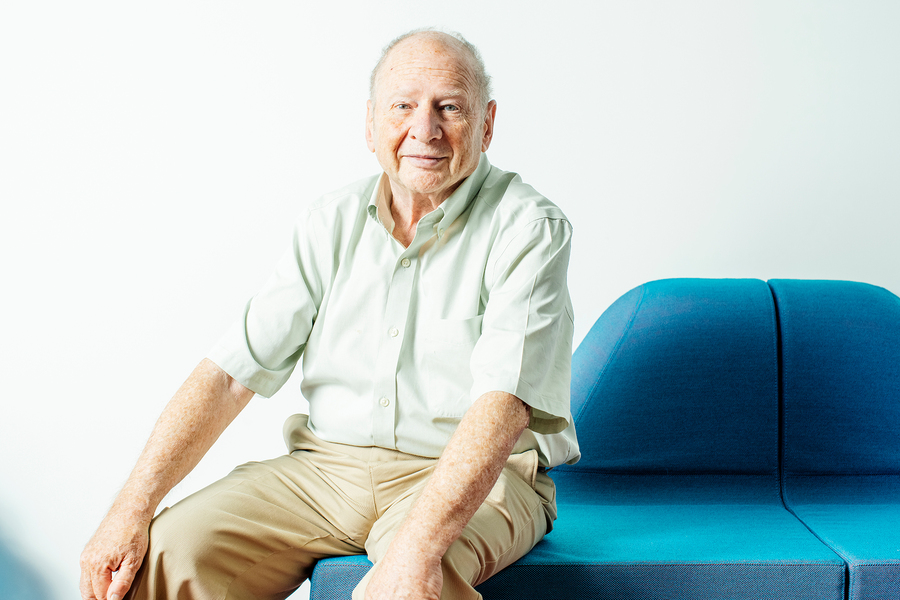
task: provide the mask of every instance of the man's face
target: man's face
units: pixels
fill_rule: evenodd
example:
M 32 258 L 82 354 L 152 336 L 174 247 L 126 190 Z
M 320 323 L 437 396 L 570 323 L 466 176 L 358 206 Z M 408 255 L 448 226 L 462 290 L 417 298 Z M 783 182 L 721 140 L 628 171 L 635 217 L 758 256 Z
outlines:
M 477 167 L 481 152 L 486 151 L 491 141 L 496 105 L 492 100 L 485 111 L 470 66 L 462 52 L 431 38 L 417 36 L 400 43 L 391 51 L 377 75 L 374 98 L 368 102 L 366 136 L 368 146 L 390 179 L 393 192 L 413 198 L 426 198 L 437 204 L 446 199 Z

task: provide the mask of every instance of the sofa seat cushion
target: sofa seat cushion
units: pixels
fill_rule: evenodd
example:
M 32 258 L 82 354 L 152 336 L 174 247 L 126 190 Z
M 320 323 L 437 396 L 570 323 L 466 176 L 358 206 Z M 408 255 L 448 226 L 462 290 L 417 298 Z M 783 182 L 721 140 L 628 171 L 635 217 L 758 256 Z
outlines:
M 772 504 L 728 504 L 713 505 L 685 504 L 619 505 L 560 505 L 560 517 L 553 532 L 518 562 L 478 588 L 486 598 L 522 598 L 514 594 L 524 578 L 533 582 L 534 598 L 687 599 L 705 598 L 726 600 L 780 598 L 841 600 L 844 595 L 844 567 L 842 561 L 811 535 L 790 513 Z
M 818 540 L 781 505 L 778 486 L 768 477 L 710 476 L 604 476 L 573 471 L 559 473 L 561 498 L 554 530 L 525 557 L 476 588 L 488 600 L 604 598 L 617 599 L 693 599 L 750 600 L 774 598 L 844 600 L 845 570 L 843 560 Z M 320 561 L 313 575 L 313 600 L 345 598 L 371 565 L 363 556 Z
M 788 599 L 844 600 L 844 563 L 811 535 L 789 512 L 772 506 L 712 505 L 683 504 L 646 506 L 560 506 L 561 514 L 554 531 L 519 561 L 476 588 L 486 600 L 552 600 L 586 598 L 625 600 L 682 599 L 739 600 Z M 313 575 L 311 600 L 350 599 L 350 592 L 372 565 L 364 556 L 320 560 Z
M 311 586 L 309 600 L 350 600 L 352 591 L 372 566 L 372 564 L 365 555 L 353 555 L 355 556 L 337 557 L 320 560 L 317 564 L 310 579 Z
M 849 564 L 849 598 L 853 600 L 871 600 L 900 597 L 900 499 L 900 476 L 791 476 L 786 484 L 787 499 L 796 515 L 827 544 Z

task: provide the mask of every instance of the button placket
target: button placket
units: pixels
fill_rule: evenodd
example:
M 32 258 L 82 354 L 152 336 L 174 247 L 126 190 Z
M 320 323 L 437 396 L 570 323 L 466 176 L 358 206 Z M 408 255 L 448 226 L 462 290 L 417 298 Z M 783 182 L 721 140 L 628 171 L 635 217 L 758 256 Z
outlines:
M 381 339 L 376 365 L 376 379 L 373 391 L 373 401 L 377 407 L 373 416 L 373 438 L 376 445 L 392 448 L 396 446 L 395 431 L 399 408 L 396 392 L 397 387 L 396 378 L 412 297 L 415 269 L 409 269 L 413 262 L 409 257 L 403 257 L 397 263 L 388 291 L 383 320 L 385 334 Z

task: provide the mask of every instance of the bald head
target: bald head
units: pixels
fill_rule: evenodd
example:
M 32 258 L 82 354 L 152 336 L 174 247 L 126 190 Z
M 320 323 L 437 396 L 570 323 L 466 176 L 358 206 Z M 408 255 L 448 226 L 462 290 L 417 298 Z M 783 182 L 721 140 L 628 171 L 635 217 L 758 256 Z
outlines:
M 485 110 L 492 94 L 490 77 L 487 73 L 479 51 L 459 33 L 446 33 L 428 28 L 414 30 L 397 37 L 384 48 L 380 58 L 370 76 L 370 99 L 374 104 L 382 69 L 390 63 L 391 56 L 395 51 L 414 44 L 426 44 L 447 54 L 454 54 L 464 64 L 472 79 L 481 110 Z

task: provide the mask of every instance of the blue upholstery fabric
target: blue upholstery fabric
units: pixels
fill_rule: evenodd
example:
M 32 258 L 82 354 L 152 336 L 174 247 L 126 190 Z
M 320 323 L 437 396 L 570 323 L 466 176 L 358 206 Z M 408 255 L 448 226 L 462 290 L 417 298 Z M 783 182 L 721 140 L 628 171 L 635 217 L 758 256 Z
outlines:
M 900 299 L 882 288 L 856 282 L 775 280 L 771 282 L 780 318 L 782 347 L 784 436 L 783 441 L 784 494 L 787 505 L 822 539 L 846 560 L 850 570 L 849 593 L 850 600 L 900 598 Z
M 352 591 L 373 565 L 364 555 L 324 559 L 317 563 L 310 581 L 310 600 L 350 600 Z
M 665 599 L 669 600 L 802 599 L 841 599 L 844 595 L 843 565 L 832 552 L 816 541 L 795 518 L 769 498 L 756 504 L 666 504 L 661 501 L 629 505 L 563 505 L 554 530 L 530 554 L 476 588 L 487 600 L 560 599 Z M 372 565 L 364 556 L 320 560 L 313 574 L 310 600 L 349 600 L 351 591 Z M 669 483 L 657 481 L 662 496 Z M 632 495 L 636 486 L 629 482 Z
M 557 599 L 644 599 L 691 600 L 702 598 L 713 600 L 755 599 L 841 599 L 844 595 L 843 565 L 825 546 L 817 542 L 800 523 L 771 498 L 747 499 L 748 504 L 666 504 L 658 497 L 654 503 L 644 499 L 633 505 L 563 504 L 554 531 L 518 562 L 476 588 L 488 600 Z M 372 565 L 364 556 L 320 560 L 313 574 L 310 600 L 349 599 L 351 591 Z M 664 496 L 669 482 L 657 481 L 659 497 Z M 634 496 L 637 482 L 629 482 L 627 487 Z
M 722 280 L 676 279 L 648 283 L 624 295 L 601 316 L 573 356 L 572 408 L 583 456 L 576 469 L 611 473 L 722 473 L 777 476 L 778 456 L 778 373 L 775 313 L 771 295 L 765 283 L 758 280 Z
M 524 558 L 478 587 L 486 599 L 548 598 L 657 599 L 800 599 L 843 598 L 843 568 L 836 556 L 819 543 L 786 511 L 772 502 L 756 504 L 668 504 L 661 500 L 656 503 L 628 504 L 562 504 L 556 529 Z M 627 483 L 632 490 L 638 482 Z
M 554 469 L 560 507 L 556 528 L 530 554 L 483 586 L 492 589 L 507 572 L 527 566 L 566 565 L 561 577 L 556 569 L 545 569 L 544 589 L 556 580 L 562 588 L 539 598 L 844 598 L 844 564 L 782 506 L 779 487 L 779 419 L 777 333 L 774 305 L 768 285 L 758 280 L 677 280 L 650 282 L 624 295 L 602 315 L 573 356 L 572 400 L 583 458 L 576 466 Z

